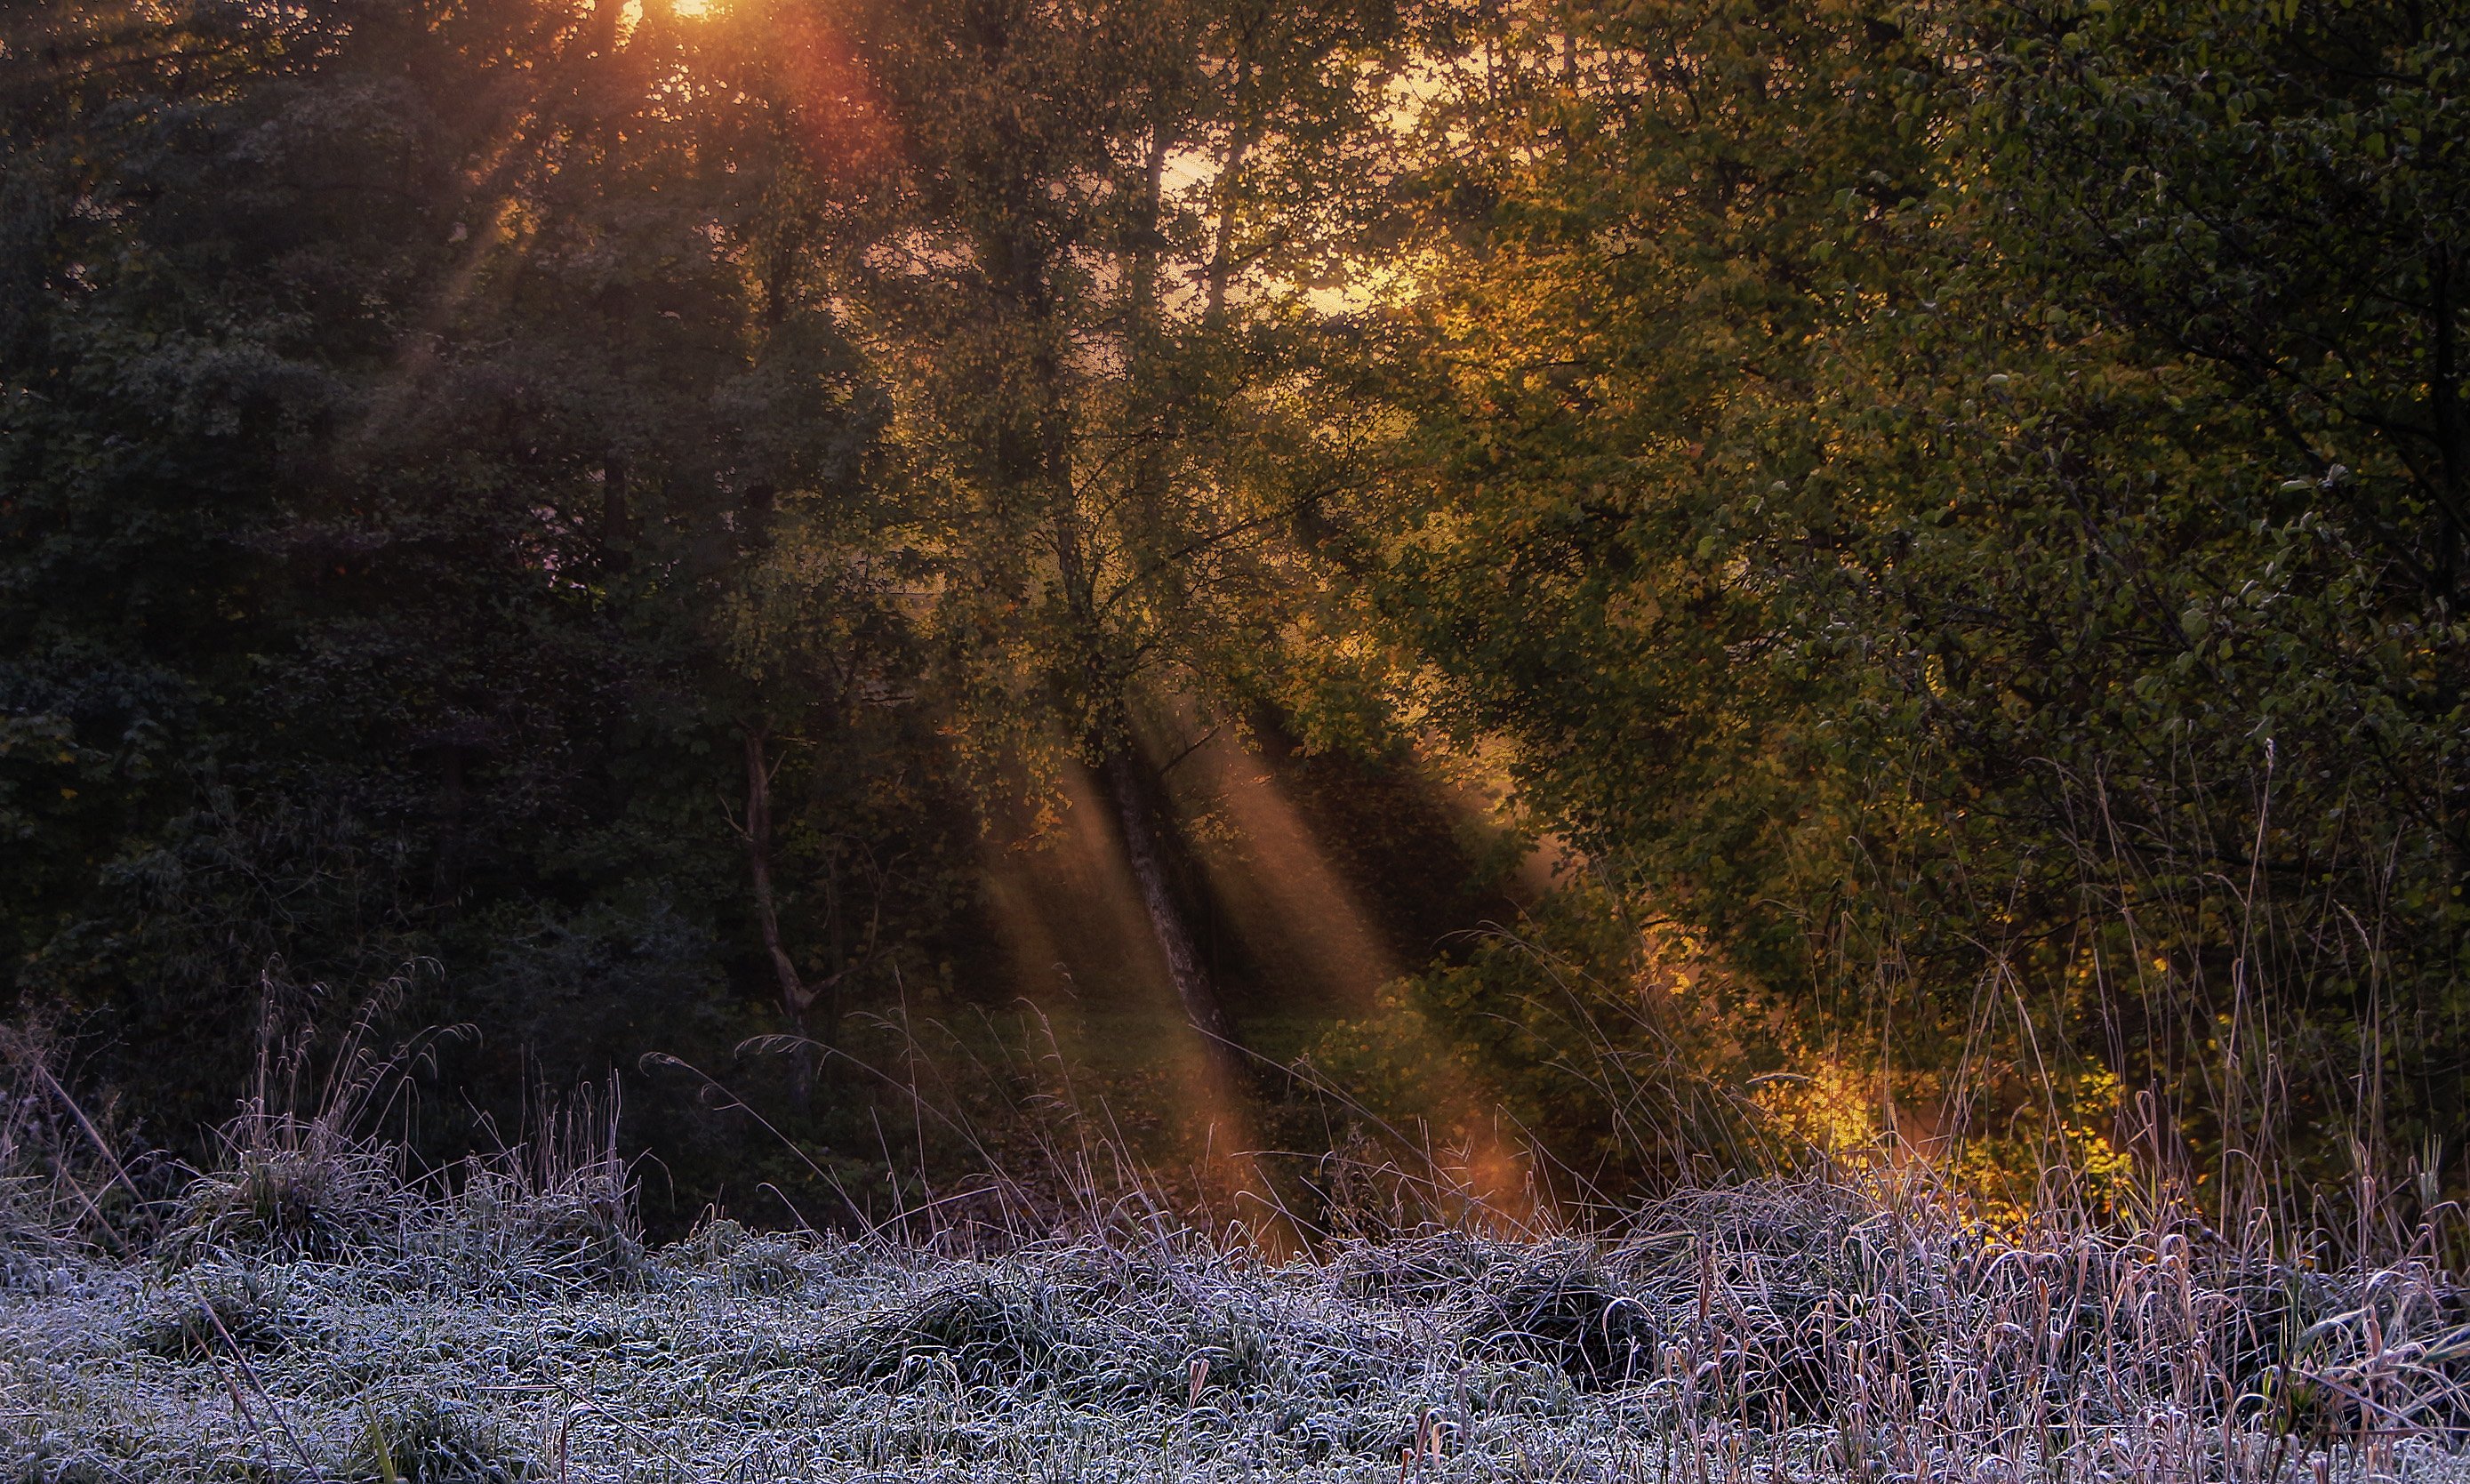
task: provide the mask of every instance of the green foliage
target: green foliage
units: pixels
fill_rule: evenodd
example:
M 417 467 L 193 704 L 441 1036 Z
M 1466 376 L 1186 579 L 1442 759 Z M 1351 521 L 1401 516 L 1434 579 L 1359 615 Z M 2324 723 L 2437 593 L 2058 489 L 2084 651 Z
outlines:
M 1386 1115 L 1420 1119 L 1446 1140 L 1466 1141 L 1496 1121 L 1534 1137 L 1553 1167 L 1545 1179 L 1575 1178 L 1582 1198 L 1609 1198 L 1725 1169 L 1759 1168 L 1786 1151 L 1766 1115 L 1742 1095 L 1741 1078 L 1778 1058 L 1791 1021 L 1731 979 L 1701 975 L 1688 942 L 1669 921 L 1639 922 L 1619 896 L 1583 877 L 1568 883 L 1511 930 L 1481 935 L 1460 957 L 1386 989 L 1374 1017 L 1333 1025 L 1310 1052 L 1312 1065 Z
M 2247 1201 L 2257 1158 L 2404 1175 L 2464 1107 L 2462 728 L 2454 446 L 2462 305 L 2451 287 L 2463 176 L 2451 138 L 2463 35 L 2449 17 L 2367 7 L 2094 6 L 2081 8 L 1638 7 L 1575 12 L 1568 31 L 1499 31 L 1484 61 L 1480 142 L 1432 172 L 1433 238 L 1452 254 L 1426 311 L 1440 367 L 1421 385 L 1423 512 L 1390 557 L 1391 612 L 1443 671 L 1456 726 L 1509 733 L 1526 796 L 1653 909 L 1712 934 L 1734 974 L 1800 1007 L 1777 1066 L 1929 1070 L 1903 1133 L 1962 1138 L 1992 1119 L 2067 1120 L 2040 1092 L 2089 1069 L 2120 1091 L 2108 1136 Z
M 866 4 L 831 12 L 884 111 L 893 157 L 851 273 L 857 325 L 897 410 L 886 448 L 918 522 L 906 532 L 939 583 L 928 619 L 969 756 L 990 774 L 1071 757 L 1100 767 L 1134 750 L 1135 710 L 1157 702 L 1194 701 L 1233 718 L 1284 683 L 1294 637 L 1323 614 L 1328 568 L 1311 535 L 1363 484 L 1358 407 L 1338 386 L 1356 359 L 1308 296 L 1387 209 L 1363 172 L 1383 92 L 1400 58 L 1391 7 L 1361 1 L 1105 5 L 1084 15 L 1013 4 Z
M 478 1022 L 481 1046 L 449 1070 L 502 1108 L 535 1077 L 564 1083 L 659 1048 L 700 1055 L 776 1024 L 757 996 L 743 847 L 721 799 L 744 792 L 738 732 L 765 725 L 795 735 L 778 781 L 783 852 L 828 885 L 784 904 L 800 948 L 840 957 L 869 916 L 893 919 L 853 990 L 882 980 L 951 901 L 925 720 L 902 709 L 904 655 L 885 572 L 862 559 L 885 519 L 865 475 L 878 424 L 867 379 L 814 285 L 764 248 L 833 134 L 780 135 L 783 62 L 745 29 L 501 0 L 437 12 L 358 3 L 284 12 L 205 4 L 111 22 L 51 10 L 12 23 L 0 366 L 0 937 L 17 1007 L 69 1007 L 164 1137 L 179 1139 L 223 1104 L 262 1020 L 350 1013 L 344 990 L 432 960 L 404 1023 Z
M 338 1024 L 408 962 L 405 1024 L 475 1024 L 435 1069 L 477 1098 L 431 1133 L 450 1147 L 525 1096 L 661 1051 L 702 1064 L 774 1031 L 788 1146 L 758 1154 L 670 1086 L 629 1105 L 693 1193 L 859 1165 L 868 1094 L 810 1052 L 869 1034 L 861 1014 L 994 961 L 972 918 L 989 823 L 1049 822 L 1077 779 L 1193 1019 L 1214 1021 L 1196 790 L 1159 786 L 1185 723 L 1403 763 L 1433 740 L 1505 758 L 1526 814 L 1578 867 L 1519 930 L 1454 948 L 1373 1022 L 1331 1031 L 1322 1058 L 1465 1136 L 1495 1106 L 1604 1181 L 1660 1179 L 1788 1134 L 1951 1142 L 1974 1168 L 2067 1155 L 2126 1201 L 2134 1161 L 2247 1203 L 2263 1167 L 2447 1189 L 2470 1101 L 2470 407 L 2463 365 L 2463 24 L 2445 11 L 2295 0 L 1495 5 L 1126 0 L 1064 12 L 1011 1 L 185 4 L 38 8 L 0 36 L 0 938 L 11 1012 L 65 1014 L 136 1113 L 175 1140 L 210 1118 L 274 1029 Z M 1329 865 L 1400 855 L 1432 823 L 1293 767 Z M 1491 903 L 1471 851 L 1367 897 L 1422 948 Z

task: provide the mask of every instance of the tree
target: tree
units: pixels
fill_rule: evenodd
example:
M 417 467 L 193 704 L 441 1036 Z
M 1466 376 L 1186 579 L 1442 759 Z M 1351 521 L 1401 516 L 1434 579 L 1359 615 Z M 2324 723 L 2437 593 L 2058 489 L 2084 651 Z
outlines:
M 895 137 L 900 168 L 866 252 L 849 267 L 865 336 L 902 405 L 893 423 L 904 477 L 930 515 L 920 545 L 938 575 L 933 618 L 950 685 L 990 755 L 1037 758 L 1056 750 L 1091 771 L 1113 815 L 1151 925 L 1187 1018 L 1217 1040 L 1228 1032 L 1172 875 L 1173 825 L 1139 751 L 1139 697 L 1185 693 L 1223 703 L 1262 667 L 1312 582 L 1296 525 L 1344 491 L 1345 427 L 1310 397 L 1322 326 L 1309 294 L 1359 231 L 1369 202 L 1340 185 L 1366 153 L 1392 42 L 1390 16 L 1378 5 L 1122 3 L 1068 12 L 994 0 L 847 8 L 842 20 Z
M 2085 1126 L 2245 1201 L 2244 1170 L 2289 1153 L 2338 1170 L 2344 1128 L 2376 1129 L 2388 1181 L 2457 1103 L 2460 999 L 2458 653 L 2443 451 L 2454 383 L 2446 262 L 2456 176 L 2438 117 L 2458 42 L 2427 13 L 2227 6 L 1765 10 L 1713 5 L 1506 12 L 1441 102 L 1428 241 L 1448 270 L 1424 280 L 1440 377 L 1418 384 L 1427 515 L 1389 553 L 1391 613 L 1441 668 L 1461 728 L 1514 737 L 1526 796 L 1656 916 L 1711 935 L 1736 979 L 1793 1007 L 1776 1059 L 1852 1059 L 1909 1135 L 1976 1136 L 1985 1106 L 2061 1143 Z
M 105 21 L 65 7 L 16 22 L 12 34 L 0 457 L 0 676 L 10 830 L 42 847 L 10 853 L 6 934 L 17 1007 L 69 1012 L 116 1044 L 105 1063 L 179 1139 L 245 1077 L 261 997 L 346 996 L 417 960 L 439 967 L 406 1016 L 478 1024 L 484 1040 L 461 1074 L 478 1102 L 514 1103 L 529 1078 L 593 1076 L 652 1049 L 700 1055 L 767 1028 L 768 935 L 828 963 L 851 920 L 886 916 L 885 953 L 936 930 L 948 891 L 921 723 L 868 695 L 903 664 L 883 585 L 860 560 L 880 521 L 864 462 L 876 429 L 864 370 L 823 300 L 768 249 L 830 207 L 831 131 L 783 131 L 777 53 L 752 29 L 648 9 L 498 0 L 444 10 L 349 3 L 277 11 L 202 3 Z M 773 812 L 781 850 L 909 863 L 761 901 L 723 800 L 745 786 L 742 735 L 770 726 L 828 750 Z M 764 594 L 797 586 L 812 639 L 778 643 Z

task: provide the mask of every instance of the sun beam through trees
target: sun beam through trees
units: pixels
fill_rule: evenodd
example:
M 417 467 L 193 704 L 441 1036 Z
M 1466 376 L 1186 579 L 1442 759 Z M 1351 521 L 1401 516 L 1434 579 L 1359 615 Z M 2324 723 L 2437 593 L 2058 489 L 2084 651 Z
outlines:
M 1494 3 L 1449 0 L 50 0 L 0 25 L 0 935 L 11 1023 L 61 1048 L 104 1141 L 195 1153 L 274 1047 L 313 1067 L 369 1033 L 422 1047 L 400 1136 L 432 1161 L 459 1157 L 554 1088 L 618 1078 L 625 1148 L 660 1159 L 674 1226 L 713 1209 L 854 1228 L 1019 1194 L 1022 1161 L 1111 1173 L 1269 1242 L 1479 1213 L 1505 1234 L 1713 1180 L 1823 1166 L 1934 1170 L 1988 1213 L 2270 1210 L 2293 1224 L 2412 1223 L 2470 1192 L 2470 821 L 2464 22 L 2445 8 L 2297 0 Z

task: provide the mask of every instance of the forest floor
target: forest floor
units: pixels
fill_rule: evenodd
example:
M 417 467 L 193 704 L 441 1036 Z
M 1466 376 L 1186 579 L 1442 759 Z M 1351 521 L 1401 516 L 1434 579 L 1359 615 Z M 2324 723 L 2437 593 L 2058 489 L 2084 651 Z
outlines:
M 1270 1263 L 1164 1231 L 1036 1242 L 986 1257 L 885 1242 L 755 1234 L 725 1220 L 663 1249 L 537 1223 L 427 1222 L 324 1261 L 223 1243 L 161 1246 L 144 1261 L 20 1248 L 7 1255 L 0 1303 L 0 1478 L 12 1480 L 1361 1480 L 2470 1479 L 2458 1451 L 2470 1322 L 2463 1293 L 2424 1264 L 2326 1275 L 2238 1256 L 2198 1233 L 2126 1240 L 2078 1234 L 2016 1244 L 1835 1187 L 1760 1186 L 1675 1196 L 1611 1235 L 1514 1241 L 1451 1232 L 1331 1243 L 1310 1260 Z

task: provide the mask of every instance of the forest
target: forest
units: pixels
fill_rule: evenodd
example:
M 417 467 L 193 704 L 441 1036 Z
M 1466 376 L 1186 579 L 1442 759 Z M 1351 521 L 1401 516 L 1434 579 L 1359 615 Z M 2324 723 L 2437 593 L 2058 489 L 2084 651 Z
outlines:
M 2290 0 L 26 0 L 0 21 L 0 1010 L 27 1108 L 57 1093 L 123 1167 L 94 1215 L 126 1226 L 248 1122 L 357 1111 L 429 1169 L 594 1108 L 661 1233 L 722 1213 L 761 1229 L 1062 1218 L 1074 1199 L 1139 1186 L 1213 1225 L 1369 1232 L 1478 1209 L 1574 1220 L 1703 1184 L 1814 1170 L 1929 1169 L 1979 1211 L 2144 1219 L 2164 1207 L 2400 1240 L 2470 1191 L 2470 17 L 2450 5 Z
M 2470 1466 L 2470 8 L 2435 0 L 0 0 L 0 1484 L 751 1484 L 757 1480 L 1280 1484 L 2461 1484 Z

